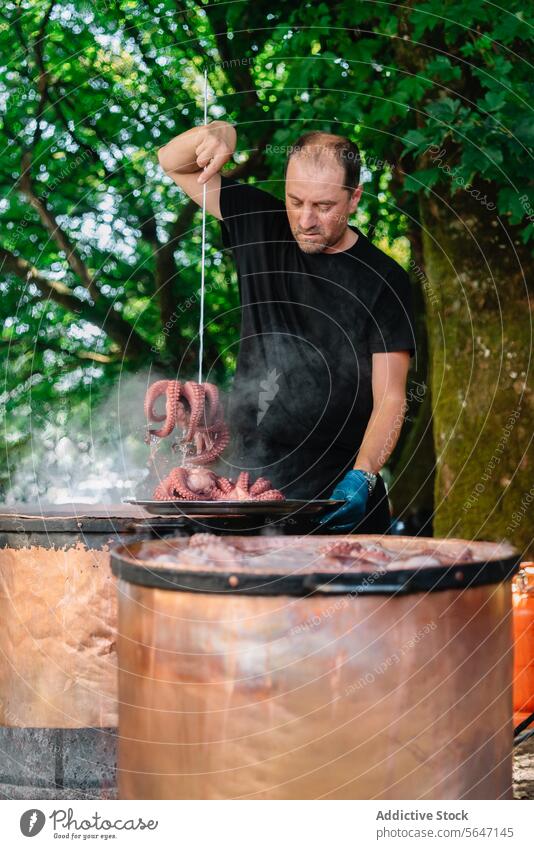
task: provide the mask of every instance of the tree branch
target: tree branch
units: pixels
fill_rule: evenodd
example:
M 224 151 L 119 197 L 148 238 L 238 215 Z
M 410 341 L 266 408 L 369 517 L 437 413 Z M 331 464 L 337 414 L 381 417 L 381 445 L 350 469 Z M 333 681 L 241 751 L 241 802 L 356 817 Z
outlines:
M 39 72 L 38 81 L 38 88 L 40 96 L 36 116 L 36 125 L 33 138 L 32 148 L 36 147 L 41 135 L 40 122 L 45 108 L 48 97 L 48 76 L 44 62 L 44 48 L 46 31 L 56 0 L 51 1 L 41 23 L 36 39 L 33 43 L 33 47 L 37 66 Z
M 105 176 L 109 182 L 116 172 L 110 170 L 106 164 L 101 158 L 96 150 L 89 144 L 79 137 L 75 131 L 69 127 L 69 121 L 60 105 L 60 101 L 53 99 L 50 95 L 50 89 L 48 91 L 49 101 L 66 131 L 81 149 L 86 152 L 93 163 L 101 167 Z
M 258 98 L 255 84 L 249 67 L 242 63 L 243 56 L 235 57 L 231 48 L 232 43 L 228 38 L 228 31 L 226 23 L 226 10 L 224 4 L 209 4 L 205 6 L 196 0 L 195 4 L 208 18 L 219 54 L 224 64 L 224 72 L 235 90 L 243 94 L 245 105 L 253 108 L 260 102 Z
M 49 75 L 46 68 L 44 57 L 44 48 L 46 31 L 56 0 L 51 1 L 40 25 L 39 30 L 33 45 L 36 63 L 39 72 L 38 87 L 40 96 L 36 116 L 36 125 L 31 149 L 23 152 L 22 159 L 22 172 L 20 180 L 20 186 L 30 203 L 37 212 L 44 227 L 56 243 L 61 251 L 65 253 L 68 264 L 81 281 L 90 294 L 95 304 L 100 298 L 100 293 L 95 281 L 76 249 L 48 206 L 44 197 L 37 194 L 34 189 L 31 178 L 31 169 L 33 153 L 41 135 L 40 124 L 47 102 L 63 117 L 58 104 L 51 99 L 49 91 Z
M 52 300 L 65 309 L 73 313 L 82 319 L 99 327 L 114 341 L 118 344 L 123 355 L 130 359 L 143 358 L 151 358 L 151 349 L 149 343 L 136 333 L 130 324 L 117 313 L 109 309 L 102 309 L 84 302 L 77 298 L 69 287 L 60 281 L 49 279 L 39 272 L 32 264 L 0 246 L 0 269 L 13 274 L 28 283 L 33 282 L 40 292 L 39 300 Z
M 115 357 L 97 352 L 85 351 L 84 350 L 76 351 L 69 350 L 54 342 L 47 341 L 37 338 L 32 338 L 30 345 L 43 351 L 49 350 L 59 354 L 83 360 L 89 360 L 104 364 L 110 364 L 118 359 Z M 25 338 L 19 338 L 16 340 L 0 339 L 0 345 L 12 348 L 18 345 L 29 347 L 28 342 Z
M 44 198 L 37 195 L 34 191 L 30 175 L 31 163 L 31 151 L 25 151 L 22 157 L 22 172 L 20 180 L 21 189 L 26 195 L 30 203 L 37 212 L 43 225 L 61 250 L 65 253 L 69 266 L 80 279 L 94 301 L 98 301 L 100 293 L 92 276 L 65 232 L 58 223 L 54 215 L 49 209 Z

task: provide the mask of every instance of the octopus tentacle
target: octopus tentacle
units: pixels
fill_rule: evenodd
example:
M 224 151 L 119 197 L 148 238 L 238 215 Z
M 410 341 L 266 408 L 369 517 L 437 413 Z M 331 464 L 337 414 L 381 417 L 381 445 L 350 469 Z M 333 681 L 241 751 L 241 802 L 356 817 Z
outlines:
M 165 487 L 161 484 L 155 488 L 153 495 L 154 500 L 160 501 L 164 501 L 168 499 L 168 493 Z
M 164 421 L 162 427 L 158 429 L 148 428 L 148 434 L 160 438 L 167 436 L 171 433 L 176 424 L 178 398 L 179 400 L 181 386 L 179 382 L 175 381 L 158 381 L 148 390 L 145 402 L 145 412 L 147 416 L 147 420 L 153 419 L 160 422 Z M 161 416 L 155 413 L 154 408 L 154 404 L 157 398 L 164 394 L 166 395 L 166 409 L 165 416 Z
M 218 458 L 228 445 L 230 440 L 230 434 L 227 426 L 223 423 L 220 427 L 214 438 L 204 432 L 202 434 L 204 445 L 203 449 L 198 453 L 190 457 L 187 461 L 193 464 L 207 464 L 212 462 Z
M 155 500 L 165 501 L 174 500 L 175 497 L 173 493 L 172 482 L 172 471 L 167 477 L 162 480 L 155 490 L 153 496 Z
M 281 501 L 286 500 L 284 496 L 279 490 L 273 489 L 269 489 L 269 490 L 258 495 L 254 497 L 254 500 L 264 501 Z
M 146 441 L 150 442 L 151 437 L 161 438 L 169 435 L 176 426 L 184 432 L 181 440 L 172 446 L 174 451 L 179 447 L 186 453 L 190 452 L 186 462 L 197 466 L 209 464 L 218 458 L 230 443 L 230 434 L 224 419 L 224 409 L 220 401 L 218 388 L 211 383 L 200 384 L 189 380 L 185 384 L 171 380 L 159 380 L 149 387 L 145 396 L 144 408 L 148 425 Z M 164 416 L 155 411 L 155 403 L 162 395 L 166 395 L 166 407 Z M 159 429 L 150 426 L 150 422 L 164 423 Z
M 183 387 L 182 394 L 189 404 L 190 409 L 188 429 L 184 437 L 184 442 L 190 442 L 201 420 L 203 412 L 204 406 L 205 389 L 203 384 L 199 384 L 192 381 L 187 381 Z
M 154 491 L 154 499 L 159 500 L 173 500 L 177 499 L 194 500 L 210 500 L 216 486 L 216 476 L 207 470 L 193 470 L 182 467 L 176 467 Z
M 201 500 L 198 494 L 189 489 L 185 474 L 185 469 L 181 467 L 174 469 L 173 475 L 172 484 L 177 497 L 188 500 Z
M 196 533 L 188 540 L 188 545 L 193 548 L 199 548 L 213 543 L 220 544 L 220 538 L 215 534 L 207 532 L 199 532 L 201 533 Z
M 218 486 L 218 490 L 216 494 L 216 500 L 229 500 L 229 496 L 233 488 L 233 484 L 232 481 L 225 477 L 219 476 L 217 482 Z
M 220 500 L 233 500 L 244 501 L 248 500 L 275 501 L 285 500 L 283 494 L 272 487 L 269 481 L 264 478 L 259 480 L 262 492 L 253 494 L 254 484 L 249 488 L 249 472 L 241 472 L 235 482 L 223 476 L 219 476 L 207 469 L 195 467 L 176 467 L 159 485 L 154 492 L 154 499 L 164 501 L 179 499 L 194 501 L 203 500 L 215 501 Z
M 255 482 L 250 488 L 250 495 L 256 496 L 261 494 L 265 492 L 271 488 L 271 484 L 267 479 L 263 477 L 259 477 Z
M 244 489 L 249 489 L 249 472 L 243 471 L 239 473 L 236 483 L 236 487 L 240 487 Z
M 161 415 L 156 414 L 154 410 L 154 405 L 157 398 L 166 393 L 169 380 L 160 380 L 151 385 L 147 391 L 145 397 L 144 407 L 145 417 L 147 421 L 155 421 L 160 422 L 165 420 L 166 416 L 165 414 Z
M 357 542 L 342 540 L 327 543 L 319 549 L 320 554 L 324 555 L 343 556 L 351 556 L 362 549 L 361 543 Z
M 207 426 L 214 424 L 217 419 L 219 412 L 222 408 L 220 404 L 219 395 L 219 391 L 216 384 L 206 383 L 204 384 L 206 404 L 206 413 L 205 420 Z

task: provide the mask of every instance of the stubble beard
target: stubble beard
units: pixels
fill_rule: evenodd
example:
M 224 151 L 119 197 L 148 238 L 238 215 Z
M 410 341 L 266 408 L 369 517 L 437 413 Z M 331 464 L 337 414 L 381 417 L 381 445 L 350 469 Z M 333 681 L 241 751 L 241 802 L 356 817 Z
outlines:
M 313 254 L 322 252 L 333 243 L 329 241 L 325 241 L 325 237 L 321 234 L 317 234 L 320 239 L 307 240 L 305 234 L 299 233 L 298 237 L 294 234 L 295 240 L 296 240 L 299 247 L 304 253 Z
M 317 241 L 312 242 L 304 241 L 297 239 L 297 243 L 302 252 L 309 254 L 314 254 L 318 253 L 323 252 L 327 245 Z
M 299 233 L 298 236 L 293 231 L 293 235 L 299 247 L 304 253 L 311 254 L 315 254 L 320 253 L 338 242 L 344 233 L 342 231 L 334 234 L 332 236 L 328 241 L 323 234 L 318 234 L 320 238 L 316 240 L 306 240 L 305 234 Z

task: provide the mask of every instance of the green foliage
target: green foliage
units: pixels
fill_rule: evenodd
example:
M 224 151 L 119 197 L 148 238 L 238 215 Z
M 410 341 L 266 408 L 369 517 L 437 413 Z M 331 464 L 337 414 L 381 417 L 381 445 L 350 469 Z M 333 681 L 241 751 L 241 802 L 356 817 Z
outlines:
M 358 136 L 363 148 L 396 166 L 400 160 L 411 179 L 406 180 L 404 190 L 414 193 L 433 190 L 458 192 L 463 184 L 433 162 L 432 155 L 441 149 L 454 176 L 468 182 L 495 199 L 499 213 L 511 224 L 521 225 L 523 240 L 532 238 L 527 206 L 518 199 L 525 194 L 525 179 L 531 172 L 533 129 L 530 111 L 533 86 L 529 56 L 531 19 L 520 0 L 513 0 L 504 11 L 483 2 L 446 4 L 429 0 L 414 8 L 399 6 L 395 15 L 387 4 L 345 3 L 323 9 L 323 27 L 330 22 L 321 35 L 322 51 L 316 51 L 317 58 L 335 53 L 340 59 L 317 64 L 316 86 L 336 93 L 330 114 L 336 116 L 337 127 Z M 290 21 L 296 32 L 291 39 L 294 56 L 304 55 L 310 35 L 304 24 L 311 4 L 302 4 L 295 10 Z M 296 61 L 291 65 L 286 91 L 301 86 L 302 62 Z
M 102 401 L 122 373 L 151 368 L 194 375 L 197 354 L 198 298 L 190 298 L 199 286 L 200 214 L 157 167 L 156 149 L 202 119 L 202 72 L 207 68 L 210 87 L 209 119 L 224 118 L 238 125 L 239 147 L 252 162 L 249 174 L 281 196 L 285 156 L 265 153 L 265 144 L 288 145 L 303 131 L 317 128 L 350 136 L 360 143 L 367 166 L 365 191 L 357 219 L 379 243 L 397 251 L 417 221 L 419 193 L 448 190 L 452 196 L 469 182 L 494 202 L 507 224 L 517 227 L 523 242 L 533 239 L 534 188 L 528 180 L 533 130 L 529 110 L 533 89 L 527 55 L 528 12 L 520 1 L 511 0 L 505 10 L 478 0 L 472 3 L 426 0 L 415 7 L 344 0 L 338 3 L 186 2 L 179 7 L 169 0 L 6 1 L 0 12 L 0 48 L 6 59 L 0 73 L 2 156 L 0 175 L 2 332 L 0 354 L 2 359 L 5 457 L 29 444 L 31 429 L 76 410 L 78 418 Z M 233 366 L 235 346 L 239 330 L 234 265 L 221 249 L 219 224 L 208 220 L 208 283 L 206 359 L 220 383 L 228 380 Z M 443 150 L 448 171 L 431 154 Z M 171 237 L 174 251 L 163 250 Z

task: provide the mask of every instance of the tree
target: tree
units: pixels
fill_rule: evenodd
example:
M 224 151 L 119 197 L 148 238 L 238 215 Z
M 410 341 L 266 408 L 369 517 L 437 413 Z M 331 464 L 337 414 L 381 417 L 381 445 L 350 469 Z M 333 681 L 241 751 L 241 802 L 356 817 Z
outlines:
M 5 101 L 1 256 L 4 327 L 2 340 L 7 464 L 28 450 L 31 425 L 68 418 L 73 407 L 86 417 L 123 373 L 148 368 L 195 373 L 197 349 L 200 213 L 158 170 L 154 149 L 201 119 L 202 72 L 207 67 L 210 90 L 209 118 L 224 117 L 238 124 L 239 148 L 234 174 L 256 180 L 281 197 L 286 147 L 304 130 L 319 128 L 349 135 L 358 141 L 366 159 L 366 188 L 357 221 L 380 246 L 392 252 L 411 271 L 418 308 L 419 353 L 411 387 L 428 386 L 422 404 L 417 397 L 390 466 L 398 510 L 426 504 L 434 486 L 436 534 L 513 540 L 525 553 L 531 541 L 528 513 L 532 475 L 531 313 L 530 309 L 534 195 L 530 173 L 532 138 L 528 38 L 532 22 L 518 0 L 504 10 L 478 0 L 472 3 L 407 2 L 394 5 L 343 0 L 335 4 L 201 3 L 146 0 L 79 3 L 6 3 L 0 13 L 0 38 L 11 61 L 1 84 Z M 221 383 L 231 375 L 236 340 L 238 304 L 232 267 L 221 248 L 218 226 L 208 222 L 209 304 L 205 358 Z
M 4 55 L 12 57 L 0 84 L 5 107 L 1 174 L 3 235 L 0 244 L 4 320 L 2 338 L 5 482 L 28 447 L 38 456 L 42 441 L 31 437 L 54 424 L 58 434 L 65 431 L 65 405 L 81 414 L 81 427 L 124 373 L 148 368 L 193 377 L 197 366 L 200 265 L 200 211 L 159 171 L 155 149 L 170 138 L 202 120 L 202 70 L 208 67 L 211 90 L 210 119 L 224 114 L 224 103 L 232 118 L 240 102 L 242 116 L 256 111 L 262 98 L 252 78 L 253 47 L 248 43 L 249 60 L 242 61 L 241 46 L 227 38 L 219 9 L 211 9 L 214 27 L 200 4 L 188 3 L 181 12 L 170 2 L 72 4 L 64 1 L 6 3 L 0 13 L 0 38 Z M 208 223 L 209 308 L 204 357 L 217 381 L 223 382 L 234 360 L 238 324 L 238 296 L 231 264 L 222 249 L 217 225 Z M 261 124 L 252 123 L 239 134 L 244 155 L 230 173 L 239 178 L 262 175 L 264 148 L 271 131 L 269 106 Z M 260 58 L 268 38 L 268 32 L 259 33 L 254 46 Z M 267 9 L 259 2 L 252 13 L 262 21 Z
M 337 128 L 355 134 L 377 165 L 370 191 L 380 192 L 377 176 L 389 175 L 390 201 L 402 210 L 406 229 L 421 245 L 421 267 L 415 263 L 426 306 L 436 470 L 434 526 L 436 534 L 513 540 L 523 553 L 532 552 L 532 530 L 527 509 L 532 500 L 532 331 L 531 310 L 534 221 L 534 187 L 531 179 L 533 128 L 530 111 L 532 88 L 529 41 L 532 24 L 521 2 L 510 2 L 505 10 L 484 2 L 443 4 L 429 0 L 395 5 L 362 3 L 314 6 L 313 41 L 307 57 L 292 63 L 285 90 L 288 94 L 280 108 L 287 118 L 295 116 L 303 99 L 309 104 L 308 123 L 321 122 L 323 101 Z M 309 38 L 308 5 L 297 8 L 288 22 L 292 55 L 304 57 Z

